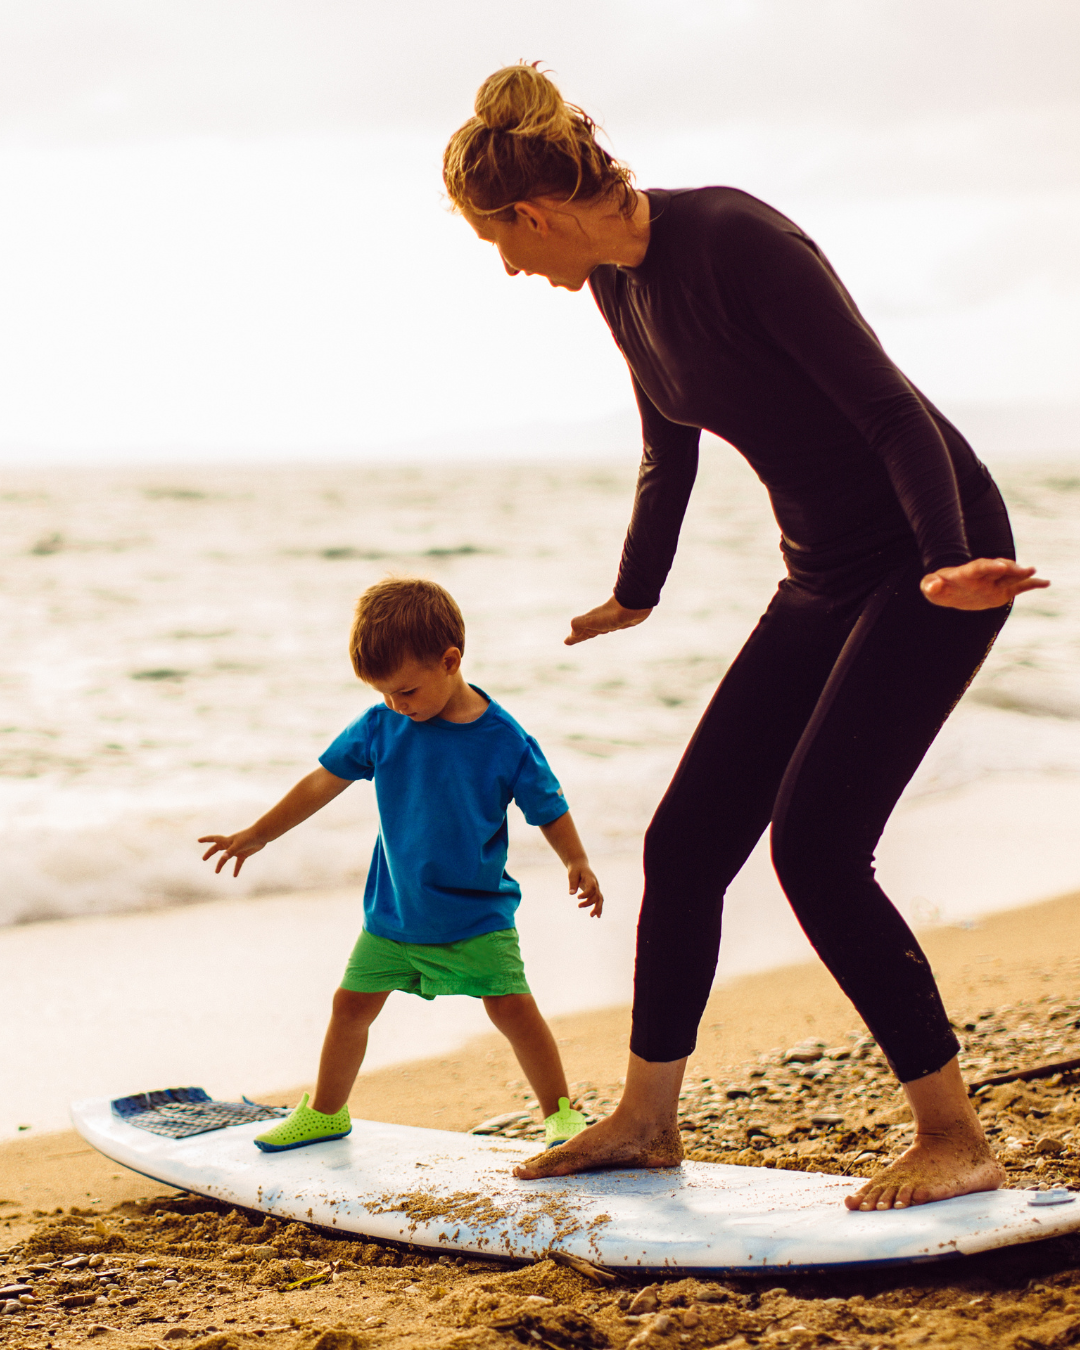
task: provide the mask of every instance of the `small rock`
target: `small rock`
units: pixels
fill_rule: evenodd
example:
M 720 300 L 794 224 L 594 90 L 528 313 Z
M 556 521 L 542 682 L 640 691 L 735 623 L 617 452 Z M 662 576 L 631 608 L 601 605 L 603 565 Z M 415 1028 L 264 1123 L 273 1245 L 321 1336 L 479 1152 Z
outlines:
M 105 1257 L 100 1254 L 95 1254 L 94 1256 L 90 1257 L 87 1263 L 90 1268 L 99 1268 L 105 1264 Z
M 526 1297 L 525 1303 L 534 1306 L 548 1306 L 552 1305 L 554 1301 L 550 1298 L 539 1295 L 531 1295 Z
M 173 1278 L 167 1278 L 162 1281 L 162 1287 L 164 1288 L 177 1287 L 180 1282 Z
M 250 1248 L 249 1251 L 251 1258 L 258 1260 L 267 1260 L 276 1258 L 278 1254 L 275 1248 L 269 1245 L 258 1245 Z
M 833 1112 L 822 1112 L 811 1117 L 811 1122 L 814 1126 L 821 1127 L 827 1127 L 843 1125 L 844 1121 L 843 1115 Z
M 172 1326 L 162 1335 L 162 1340 L 167 1341 L 184 1339 L 188 1338 L 189 1334 L 188 1330 L 182 1326 Z
M 404 1288 L 403 1292 L 410 1295 L 421 1293 L 421 1286 L 414 1283 L 408 1285 Z
M 812 1064 L 818 1062 L 823 1056 L 825 1046 L 804 1046 L 795 1046 L 788 1050 L 783 1058 L 783 1063 L 791 1063 Z
M 0 1288 L 0 1300 L 6 1300 L 17 1299 L 20 1295 L 33 1293 L 33 1287 L 24 1283 L 14 1283 Z
M 725 1094 L 728 1099 L 733 1100 L 741 1098 L 749 1098 L 752 1094 L 752 1090 L 748 1087 L 734 1084 L 729 1086 L 725 1089 Z
M 0 1315 L 6 1316 L 23 1312 L 22 1304 L 16 1299 L 5 1300 L 0 1310 Z
M 77 1256 L 61 1263 L 61 1269 L 73 1270 L 87 1267 L 89 1263 L 89 1258 L 85 1256 Z
M 1066 1146 L 1061 1139 L 1051 1135 L 1045 1135 L 1038 1139 L 1034 1146 L 1034 1151 L 1040 1154 L 1050 1156 L 1058 1155 L 1066 1151 Z
M 88 1329 L 86 1333 L 87 1337 L 94 1337 L 114 1332 L 117 1329 L 104 1324 L 93 1324 Z
M 698 1313 L 692 1309 L 688 1309 L 682 1315 L 681 1319 L 683 1327 L 689 1330 L 696 1327 L 700 1324 L 701 1319 Z
M 675 1324 L 671 1316 L 666 1313 L 661 1313 L 656 1316 L 651 1325 L 651 1330 L 663 1334 L 667 1334 L 674 1328 Z
M 54 1253 L 50 1252 L 39 1254 L 37 1261 L 42 1266 L 48 1265 L 54 1263 L 57 1259 Z
M 709 1303 L 719 1303 L 726 1302 L 729 1297 L 729 1291 L 719 1286 L 705 1286 L 697 1291 L 696 1297 L 699 1301 Z
M 651 1285 L 640 1290 L 630 1303 L 628 1311 L 632 1314 L 638 1315 L 655 1311 L 658 1305 L 658 1293 L 655 1285 Z
M 509 1112 L 492 1118 L 481 1123 L 471 1129 L 469 1133 L 476 1135 L 492 1134 L 509 1127 L 531 1123 L 533 1119 L 531 1112 Z
M 159 1261 L 153 1258 L 142 1258 L 136 1264 L 136 1269 L 143 1270 L 148 1270 L 157 1269 L 161 1265 Z
M 69 1309 L 74 1309 L 87 1306 L 96 1303 L 97 1295 L 94 1293 L 70 1294 L 61 1298 L 60 1302 L 63 1307 Z
M 23 1294 L 18 1296 L 18 1301 L 25 1307 L 34 1305 L 36 1301 L 35 1297 L 31 1294 Z

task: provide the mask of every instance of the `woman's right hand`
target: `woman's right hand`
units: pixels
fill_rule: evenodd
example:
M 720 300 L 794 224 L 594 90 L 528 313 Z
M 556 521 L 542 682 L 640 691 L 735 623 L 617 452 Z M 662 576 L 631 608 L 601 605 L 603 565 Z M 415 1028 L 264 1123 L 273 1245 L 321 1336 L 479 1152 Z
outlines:
M 643 622 L 651 612 L 651 608 L 639 609 L 624 608 L 613 596 L 601 606 L 571 620 L 571 634 L 564 640 L 566 645 L 574 645 L 600 635 L 635 626 Z

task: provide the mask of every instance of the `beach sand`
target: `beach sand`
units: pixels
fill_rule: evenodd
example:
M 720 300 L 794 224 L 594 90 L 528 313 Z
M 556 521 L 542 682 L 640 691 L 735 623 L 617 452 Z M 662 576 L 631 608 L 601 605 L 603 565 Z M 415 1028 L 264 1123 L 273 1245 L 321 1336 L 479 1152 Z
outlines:
M 97 1334 L 135 1350 L 182 1340 L 213 1350 L 256 1343 L 319 1350 L 358 1350 L 367 1345 L 493 1349 L 519 1342 L 560 1346 L 765 1345 L 1003 1345 L 1022 1350 L 1071 1345 L 1080 1337 L 1080 1239 L 1063 1239 L 957 1261 L 942 1269 L 910 1268 L 875 1274 L 760 1281 L 661 1284 L 652 1316 L 628 1308 L 635 1285 L 608 1286 L 547 1261 L 518 1271 L 479 1261 L 450 1263 L 356 1241 L 334 1242 L 295 1225 L 252 1224 L 216 1205 L 167 1191 L 99 1156 L 71 1132 L 15 1140 L 0 1146 L 0 1283 L 23 1273 L 35 1258 L 83 1253 L 116 1276 L 119 1289 L 108 1304 L 55 1308 L 55 1296 L 77 1297 L 95 1271 L 65 1273 L 63 1286 L 37 1275 L 39 1304 L 0 1321 L 0 1335 L 19 1346 L 66 1345 Z M 970 1078 L 1080 1054 L 1077 944 L 1080 892 L 957 927 L 933 927 L 920 935 L 964 1045 Z M 851 1049 L 859 1020 L 820 965 L 808 963 L 733 979 L 713 992 L 690 1068 L 683 1129 L 692 1154 L 730 1159 L 720 1136 L 745 1130 L 746 1110 L 736 1101 L 714 1124 L 701 1109 L 702 1095 L 765 1070 L 775 1078 L 784 1048 L 808 1039 Z M 352 1098 L 353 1114 L 406 1124 L 461 1130 L 526 1103 L 520 1073 L 500 1037 L 485 1036 L 448 1055 L 363 1073 Z M 849 1134 L 799 1129 L 796 1111 L 779 1107 L 795 1133 L 772 1127 L 740 1159 L 833 1169 L 865 1146 L 885 1157 L 902 1146 L 906 1114 L 899 1093 L 856 1041 L 856 1054 L 838 1051 L 837 1075 L 829 1090 L 853 1125 Z M 1013 1185 L 1076 1184 L 1080 1174 L 1080 1089 L 1067 1074 L 1024 1089 L 989 1089 L 979 1096 L 981 1117 L 1001 1144 Z M 572 1081 L 594 1106 L 614 1099 L 626 1061 L 629 1013 L 622 1007 L 552 1018 Z M 334 1279 L 311 1287 L 284 1291 L 282 1284 L 328 1270 L 337 1261 Z M 176 1268 L 181 1284 L 162 1284 L 167 1269 Z M 135 1272 L 138 1260 L 157 1261 L 157 1268 Z M 257 1245 L 265 1261 L 242 1259 Z M 274 1099 L 294 1101 L 300 1088 Z

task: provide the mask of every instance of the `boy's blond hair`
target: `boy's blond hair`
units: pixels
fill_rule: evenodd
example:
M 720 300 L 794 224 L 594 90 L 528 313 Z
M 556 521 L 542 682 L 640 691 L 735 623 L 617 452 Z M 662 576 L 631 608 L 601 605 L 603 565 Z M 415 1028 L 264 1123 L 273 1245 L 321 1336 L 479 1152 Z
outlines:
M 349 642 L 350 657 L 357 676 L 365 682 L 389 678 L 410 658 L 425 664 L 437 661 L 449 647 L 455 647 L 463 654 L 465 641 L 464 621 L 457 604 L 445 589 L 434 582 L 417 578 L 388 578 L 366 590 L 357 601 Z

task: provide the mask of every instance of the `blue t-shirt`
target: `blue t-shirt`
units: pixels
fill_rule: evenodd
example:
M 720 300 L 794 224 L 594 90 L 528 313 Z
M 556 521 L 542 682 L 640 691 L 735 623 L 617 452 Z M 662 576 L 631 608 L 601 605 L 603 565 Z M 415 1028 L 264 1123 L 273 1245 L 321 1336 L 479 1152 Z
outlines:
M 325 769 L 344 780 L 374 779 L 380 824 L 364 895 L 365 927 L 375 935 L 403 942 L 433 944 L 458 941 L 512 926 L 521 895 L 519 884 L 505 872 L 508 848 L 507 809 L 513 799 L 531 825 L 547 825 L 569 810 L 564 796 L 536 741 L 492 699 L 484 713 L 472 723 L 456 723 L 440 718 L 418 723 L 382 704 L 372 706 L 340 735 L 319 759 Z

